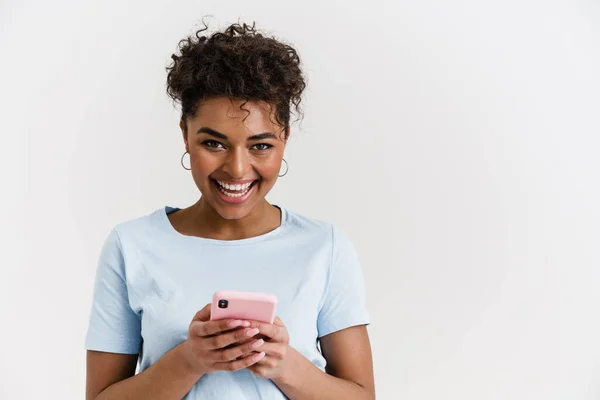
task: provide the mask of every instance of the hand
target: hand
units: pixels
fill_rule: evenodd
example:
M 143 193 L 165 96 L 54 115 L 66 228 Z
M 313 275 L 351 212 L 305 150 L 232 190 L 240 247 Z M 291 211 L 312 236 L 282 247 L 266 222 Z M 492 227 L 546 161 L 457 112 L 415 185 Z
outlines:
M 271 324 L 255 321 L 251 321 L 251 328 L 258 328 L 260 333 L 265 339 L 265 343 L 260 347 L 260 351 L 266 353 L 265 357 L 248 368 L 254 375 L 260 377 L 268 379 L 279 379 L 283 376 L 288 373 L 292 362 L 290 358 L 291 353 L 289 346 L 289 335 L 286 327 L 280 319 L 276 317 L 273 324 Z
M 188 329 L 188 338 L 183 342 L 184 354 L 192 370 L 200 375 L 220 370 L 234 371 L 249 367 L 264 358 L 265 353 L 259 353 L 263 340 L 252 340 L 260 331 L 254 327 L 250 327 L 250 321 L 234 320 L 229 319 L 216 321 L 210 321 L 210 304 L 208 304 L 195 315 Z

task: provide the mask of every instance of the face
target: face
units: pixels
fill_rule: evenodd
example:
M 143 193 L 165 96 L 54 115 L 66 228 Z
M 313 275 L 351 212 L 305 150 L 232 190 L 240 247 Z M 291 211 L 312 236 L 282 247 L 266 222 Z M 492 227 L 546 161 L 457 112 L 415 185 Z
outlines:
M 225 97 L 207 99 L 201 103 L 194 118 L 187 118 L 187 130 L 181 121 L 186 149 L 190 155 L 191 171 L 193 178 L 205 201 L 225 219 L 239 219 L 248 215 L 256 206 L 264 204 L 264 199 L 275 183 L 279 175 L 285 146 L 284 128 L 274 123 L 275 119 L 268 104 L 260 102 L 248 102 L 243 106 L 245 110 L 239 109 L 244 100 L 231 100 Z

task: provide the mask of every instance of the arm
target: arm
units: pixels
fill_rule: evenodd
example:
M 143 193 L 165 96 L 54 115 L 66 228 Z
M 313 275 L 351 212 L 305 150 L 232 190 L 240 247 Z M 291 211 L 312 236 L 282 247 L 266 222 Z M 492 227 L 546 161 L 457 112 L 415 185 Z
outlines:
M 287 353 L 288 360 L 282 363 L 287 366 L 279 378 L 273 379 L 274 383 L 291 399 L 307 399 L 326 400 L 330 399 L 375 400 L 375 394 L 371 349 L 367 330 L 365 325 L 351 327 L 335 332 L 321 338 L 321 351 L 327 361 L 326 374 L 290 346 Z
M 203 375 L 217 371 L 235 371 L 250 367 L 264 357 L 264 353 L 255 354 L 253 345 L 257 340 L 247 341 L 259 331 L 248 328 L 251 322 L 231 319 L 210 321 L 210 304 L 208 304 L 194 316 L 188 331 L 188 338 L 163 356 L 154 364 L 138 375 L 134 375 L 138 355 L 91 351 L 87 351 L 87 385 L 86 396 L 87 400 L 109 400 L 113 399 L 124 400 L 145 399 L 162 400 L 183 398 Z
M 158 400 L 177 399 L 182 399 L 202 375 L 192 370 L 182 353 L 182 343 L 166 354 L 148 369 L 138 375 L 134 375 L 138 355 L 109 353 L 93 351 L 87 351 L 86 400 L 105 400 L 116 399 L 123 400 L 146 399 L 150 398 Z
M 141 374 L 134 376 L 138 353 L 142 342 L 140 317 L 130 306 L 126 275 L 126 268 L 121 240 L 117 230 L 113 229 L 103 244 L 97 268 L 91 314 L 86 341 L 87 355 L 86 400 L 118 399 L 141 399 L 151 397 L 155 399 L 181 399 L 191 388 L 202 374 L 189 372 L 181 350 L 182 346 L 177 346 Z
M 327 362 L 325 374 L 299 353 L 288 346 L 286 351 L 279 351 L 279 359 L 282 366 L 279 374 L 275 373 L 273 380 L 284 393 L 292 399 L 323 399 L 373 400 L 375 395 L 371 349 L 366 325 L 369 321 L 366 305 L 364 285 L 359 261 L 355 249 L 347 235 L 337 229 L 332 228 L 332 255 L 328 279 L 322 305 L 319 311 L 317 323 L 322 353 Z M 264 349 L 269 357 L 263 362 L 267 363 L 273 359 L 269 353 L 271 344 L 266 344 Z

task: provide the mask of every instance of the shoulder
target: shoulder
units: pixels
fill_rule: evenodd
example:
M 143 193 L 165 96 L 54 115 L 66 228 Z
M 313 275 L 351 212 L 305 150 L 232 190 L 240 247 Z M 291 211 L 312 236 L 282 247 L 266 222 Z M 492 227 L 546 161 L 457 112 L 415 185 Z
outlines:
M 165 208 L 160 208 L 148 213 L 140 216 L 125 220 L 115 225 L 112 230 L 111 236 L 115 236 L 120 243 L 143 239 L 156 237 L 159 232 L 164 231 L 164 225 L 166 217 Z
M 343 229 L 333 223 L 299 214 L 286 209 L 287 219 L 286 223 L 289 228 L 298 232 L 302 232 L 314 237 L 318 237 L 333 246 L 341 244 L 350 244 L 350 239 Z
M 329 222 L 309 217 L 290 210 L 286 209 L 286 219 L 285 223 L 287 228 L 294 231 L 315 235 L 331 235 L 334 226 Z

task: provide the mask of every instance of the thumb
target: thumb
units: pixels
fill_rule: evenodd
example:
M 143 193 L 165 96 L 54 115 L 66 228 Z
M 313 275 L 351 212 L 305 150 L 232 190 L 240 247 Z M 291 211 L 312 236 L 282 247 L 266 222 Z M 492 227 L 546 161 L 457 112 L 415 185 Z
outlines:
M 193 318 L 192 321 L 201 321 L 205 322 L 210 320 L 211 310 L 211 305 L 210 303 L 206 305 L 203 308 L 197 312 Z

